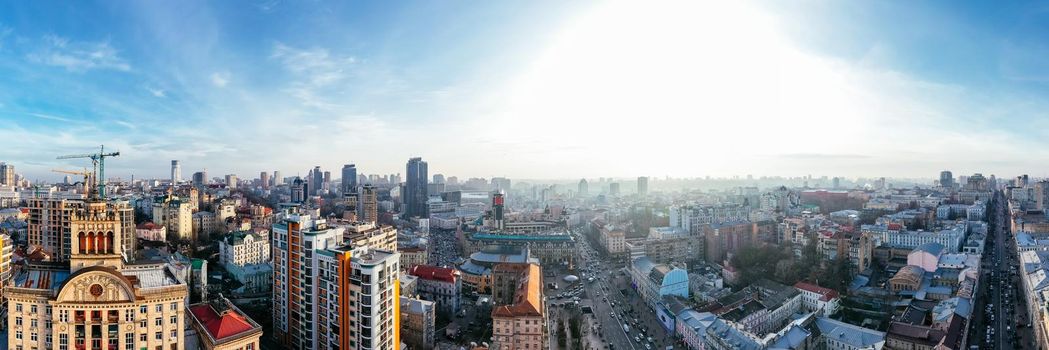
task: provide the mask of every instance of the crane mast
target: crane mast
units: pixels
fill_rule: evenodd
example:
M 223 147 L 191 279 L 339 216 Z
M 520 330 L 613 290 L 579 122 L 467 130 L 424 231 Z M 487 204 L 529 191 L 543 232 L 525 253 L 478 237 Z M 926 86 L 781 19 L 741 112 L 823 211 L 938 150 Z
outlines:
M 95 199 L 106 199 L 105 163 L 105 158 L 109 157 L 120 156 L 120 151 L 108 153 L 104 152 L 104 145 L 101 145 L 99 153 L 80 154 L 60 156 L 55 159 L 66 159 L 87 158 L 92 160 L 93 171 L 90 173 L 94 178 L 93 184 L 98 188 L 94 191 Z

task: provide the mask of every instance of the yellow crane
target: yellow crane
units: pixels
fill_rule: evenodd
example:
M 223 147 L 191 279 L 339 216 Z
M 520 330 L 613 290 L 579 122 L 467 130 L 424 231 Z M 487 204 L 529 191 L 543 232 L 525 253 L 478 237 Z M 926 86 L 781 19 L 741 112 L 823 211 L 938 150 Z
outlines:
M 93 184 L 91 184 L 92 175 L 93 173 L 89 171 L 85 170 L 81 171 L 73 171 L 57 169 L 51 169 L 52 172 L 68 174 L 76 175 L 80 175 L 84 177 L 82 184 L 84 185 L 86 190 L 90 193 L 93 187 Z

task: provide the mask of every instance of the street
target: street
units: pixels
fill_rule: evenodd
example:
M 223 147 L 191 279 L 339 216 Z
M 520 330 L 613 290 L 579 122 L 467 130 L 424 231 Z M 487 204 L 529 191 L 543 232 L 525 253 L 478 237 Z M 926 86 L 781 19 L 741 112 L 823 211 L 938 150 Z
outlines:
M 672 338 L 656 319 L 655 312 L 642 302 L 640 296 L 633 290 L 627 268 L 601 260 L 598 253 L 586 239 L 579 239 L 581 260 L 585 262 L 580 269 L 584 271 L 584 276 L 596 279 L 586 287 L 586 298 L 579 304 L 592 306 L 598 326 L 600 339 L 606 347 L 594 346 L 594 348 L 623 349 L 664 349 L 670 345 L 674 345 Z M 580 283 L 587 283 L 584 278 Z
M 970 345 L 996 349 L 1033 348 L 1035 344 L 1027 313 L 1023 287 L 1018 270 L 1019 262 L 1013 235 L 1010 231 L 1008 209 L 1001 193 L 997 193 L 991 203 L 991 210 L 988 215 L 989 235 L 984 254 L 982 282 L 978 294 L 979 302 L 975 305 L 973 323 L 970 329 Z

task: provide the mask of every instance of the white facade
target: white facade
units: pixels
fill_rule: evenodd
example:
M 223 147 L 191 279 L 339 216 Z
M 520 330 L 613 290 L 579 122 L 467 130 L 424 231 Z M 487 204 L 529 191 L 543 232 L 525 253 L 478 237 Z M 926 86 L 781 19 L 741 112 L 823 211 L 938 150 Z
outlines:
M 268 233 L 265 231 L 257 232 L 233 232 L 219 243 L 220 251 L 220 261 L 224 266 L 234 265 L 243 266 L 249 264 L 258 264 L 270 262 L 271 253 Z

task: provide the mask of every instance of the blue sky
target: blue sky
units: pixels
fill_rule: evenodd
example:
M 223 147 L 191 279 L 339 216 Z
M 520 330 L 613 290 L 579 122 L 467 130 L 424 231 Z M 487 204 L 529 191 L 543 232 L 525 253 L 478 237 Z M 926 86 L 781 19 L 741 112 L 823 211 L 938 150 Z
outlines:
M 462 176 L 540 178 L 655 175 L 690 176 L 743 174 L 933 176 L 943 167 L 959 172 L 1047 175 L 1037 167 L 1045 155 L 1046 93 L 1049 76 L 1049 8 L 1038 3 L 876 2 L 653 2 L 649 3 L 534 1 L 350 2 L 278 1 L 238 2 L 38 2 L 0 3 L 0 157 L 31 178 L 58 178 L 47 169 L 83 165 L 53 160 L 56 155 L 86 152 L 100 144 L 123 151 L 108 172 L 116 176 L 165 177 L 170 159 L 182 159 L 184 176 L 205 167 L 212 174 L 236 173 L 248 178 L 273 169 L 292 176 L 316 165 L 332 170 L 353 161 L 363 173 L 402 173 L 407 158 L 420 155 L 430 162 L 430 171 Z

